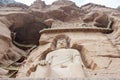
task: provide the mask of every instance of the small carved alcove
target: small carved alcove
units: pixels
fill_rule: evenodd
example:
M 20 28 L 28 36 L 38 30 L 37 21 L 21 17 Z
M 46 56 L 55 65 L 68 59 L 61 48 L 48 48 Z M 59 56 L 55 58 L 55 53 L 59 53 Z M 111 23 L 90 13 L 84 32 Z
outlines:
M 74 49 L 78 50 L 81 56 L 84 66 L 87 67 L 87 63 L 85 57 L 84 56 L 83 45 L 75 44 L 73 44 L 71 48 Z

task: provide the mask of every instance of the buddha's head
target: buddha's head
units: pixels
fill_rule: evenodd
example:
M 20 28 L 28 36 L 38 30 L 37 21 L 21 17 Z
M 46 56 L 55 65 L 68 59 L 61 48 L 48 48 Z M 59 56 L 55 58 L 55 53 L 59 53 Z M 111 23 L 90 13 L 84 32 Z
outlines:
M 63 38 L 59 39 L 58 39 L 56 43 L 56 49 L 67 48 L 67 40 Z
M 70 40 L 68 36 L 64 35 L 60 35 L 56 36 L 56 37 L 53 41 L 54 47 L 55 49 L 68 48 L 69 48 Z

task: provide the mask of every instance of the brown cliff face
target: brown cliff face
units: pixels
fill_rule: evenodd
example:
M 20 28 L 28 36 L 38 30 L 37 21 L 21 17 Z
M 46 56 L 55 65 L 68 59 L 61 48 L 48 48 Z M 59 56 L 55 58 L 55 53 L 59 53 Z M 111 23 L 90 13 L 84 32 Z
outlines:
M 40 19 L 34 18 L 36 17 L 30 14 L 9 14 L 11 15 L 7 15 L 7 19 L 13 24 L 8 28 L 13 32 L 17 34 L 16 35 L 14 39 L 15 39 L 15 41 L 21 44 L 32 45 L 38 45 L 39 43 L 39 38 L 40 36 L 39 31 L 45 28 L 48 28 L 48 26 L 41 22 Z
M 103 5 L 93 4 L 94 3 L 89 3 L 80 7 L 81 10 L 85 11 L 85 13 L 88 13 L 94 11 L 98 11 L 111 12 L 116 10 L 114 8 L 110 8 Z
M 77 7 L 74 2 L 66 0 L 59 0 L 50 5 L 46 5 L 44 1 L 38 0 L 36 0 L 30 7 L 23 4 L 9 4 L 5 6 L 7 7 L 0 7 L 0 45 L 0 57 L 1 55 L 0 60 L 1 60 L 0 64 L 4 66 L 13 64 L 17 62 L 21 62 L 27 57 L 23 54 L 28 54 L 22 50 L 21 51 L 21 49 L 28 50 L 30 48 L 34 46 L 32 45 L 36 45 L 40 46 L 37 49 L 30 53 L 30 54 L 24 65 L 27 67 L 22 67 L 19 72 L 18 76 L 24 75 L 26 78 L 29 71 L 31 73 L 33 72 L 31 70 L 33 65 L 32 62 L 37 63 L 36 59 L 43 53 L 49 52 L 51 49 L 50 43 L 51 44 L 53 39 L 59 32 L 55 34 L 53 33 L 46 35 L 48 34 L 43 34 L 41 38 L 39 32 L 44 29 L 47 28 L 53 27 L 54 28 L 73 28 L 77 27 L 78 28 L 82 26 L 89 27 L 94 27 L 101 30 L 101 28 L 108 28 L 113 30 L 113 32 L 108 34 L 98 33 L 94 32 L 95 30 L 91 31 L 89 35 L 90 28 L 88 31 L 81 33 L 83 32 L 75 33 L 74 31 L 74 34 L 70 33 L 70 34 L 63 32 L 64 33 L 71 37 L 72 47 L 77 46 L 78 50 L 81 46 L 82 47 L 82 51 L 83 57 L 85 57 L 88 61 L 86 64 L 86 70 L 90 77 L 94 77 L 102 75 L 107 76 L 104 74 L 108 74 L 108 78 L 111 74 L 118 76 L 120 72 L 114 72 L 114 68 L 115 69 L 119 70 L 120 68 L 118 67 L 113 68 L 115 64 L 115 66 L 120 66 L 120 65 L 116 63 L 119 63 L 120 59 L 119 53 L 120 49 L 120 18 L 120 13 L 119 8 L 116 9 L 90 3 L 80 7 Z M 7 71 L 0 68 L 4 73 L 4 74 L 0 73 L 0 77 L 1 77 L 7 74 Z M 13 45 L 14 44 L 20 48 L 22 48 L 19 49 Z M 109 24 L 111 18 L 112 20 L 111 24 Z M 100 65 L 100 62 L 104 62 L 102 63 Z M 94 75 L 94 74 L 98 74 L 99 75 Z M 6 62 L 8 61 L 9 63 Z M 108 73 L 103 73 L 106 72 Z
M 34 3 L 29 7 L 32 8 L 41 9 L 45 7 L 46 6 L 45 2 L 40 0 L 38 0 L 34 1 Z
M 42 14 L 42 16 L 46 16 L 46 19 L 51 18 L 58 20 L 64 21 L 68 21 L 74 19 L 79 19 L 80 15 L 82 15 L 82 12 L 78 9 L 80 8 L 76 6 L 74 2 L 67 0 L 59 0 L 54 2 L 50 5 L 46 5 L 44 2 L 40 0 L 41 1 L 35 1 L 30 7 L 31 10 L 35 13 L 41 13 L 37 15 L 40 16 L 38 15 Z M 40 7 L 38 6 L 43 5 L 43 2 L 44 4 L 45 5 L 40 8 Z M 35 6 L 37 7 L 32 7 Z
M 111 28 L 112 26 L 113 31 L 114 32 L 108 35 L 108 36 L 113 43 L 117 48 L 119 50 L 120 49 L 119 42 L 119 26 L 120 28 L 119 23 L 119 19 L 120 15 L 119 11 L 119 7 L 116 9 L 110 8 L 103 6 L 90 3 L 88 4 L 87 4 L 79 8 L 82 9 L 86 14 L 84 15 L 86 15 L 83 20 L 86 22 L 97 22 L 99 23 L 100 21 L 100 25 L 104 26 L 102 25 L 106 23 L 108 23 L 109 18 L 113 18 L 113 22 Z M 105 15 L 101 15 L 101 17 L 98 17 L 98 16 L 101 12 Z M 95 23 L 96 27 L 98 25 L 99 27 L 99 24 L 97 24 Z M 95 20 L 93 19 L 96 18 Z M 96 13 L 97 11 L 97 15 Z
M 69 6 L 76 6 L 74 2 L 67 0 L 60 0 L 53 2 L 52 5 L 56 5 Z
M 5 6 L 10 7 L 20 7 L 24 9 L 29 8 L 28 6 L 22 3 L 10 3 Z

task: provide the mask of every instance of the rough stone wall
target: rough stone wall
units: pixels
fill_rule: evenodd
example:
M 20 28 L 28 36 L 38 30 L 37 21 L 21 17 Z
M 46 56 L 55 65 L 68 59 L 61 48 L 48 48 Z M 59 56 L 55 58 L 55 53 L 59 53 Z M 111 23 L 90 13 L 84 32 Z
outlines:
M 47 53 L 51 51 L 52 51 L 52 47 L 51 47 L 53 39 L 58 35 L 62 33 L 63 34 L 69 36 L 71 40 L 71 48 L 73 48 L 78 49 L 82 56 L 84 64 L 84 69 L 86 73 L 87 77 L 120 77 L 119 73 L 120 51 L 120 23 L 120 15 L 118 10 L 110 8 L 103 6 L 92 4 L 91 3 L 83 6 L 79 8 L 73 3 L 66 3 L 62 6 L 63 3 L 56 2 L 51 5 L 47 5 L 46 6 L 44 2 L 38 3 L 37 1 L 37 4 L 32 4 L 34 5 L 28 8 L 30 9 L 24 9 L 21 7 L 16 7 L 15 6 L 11 4 L 13 7 L 9 7 L 9 5 L 5 7 L 1 7 L 0 10 L 0 21 L 0 57 L 1 63 L 2 65 L 11 64 L 14 60 L 10 61 L 13 57 L 17 58 L 17 59 L 21 57 L 25 52 L 19 49 L 12 44 L 11 36 L 11 33 L 9 29 L 11 25 L 15 24 L 15 28 L 19 27 L 23 27 L 20 25 L 30 24 L 25 26 L 30 27 L 28 26 L 33 24 L 31 22 L 35 23 L 33 18 L 36 18 L 35 21 L 46 22 L 47 25 L 57 29 L 64 28 L 72 28 L 76 27 L 78 28 L 82 26 L 87 27 L 93 28 L 96 26 L 100 28 L 103 27 L 101 28 L 107 27 L 109 20 L 109 18 L 113 17 L 113 25 L 109 28 L 113 28 L 113 32 L 109 34 L 105 34 L 100 32 L 95 32 L 91 30 L 86 31 L 72 32 L 59 32 L 44 33 L 41 35 L 39 47 L 38 47 L 32 51 L 27 59 L 22 63 L 24 63 L 21 67 L 17 75 L 19 75 L 16 77 L 34 77 L 31 75 L 37 72 L 36 67 L 41 59 L 44 59 Z M 38 25 L 33 25 L 31 29 L 26 28 L 30 34 L 30 38 L 32 34 L 30 32 L 34 26 L 38 27 L 39 23 Z M 6 54 L 11 58 L 9 59 L 3 59 Z M 2 69 L 0 68 L 1 72 L 0 73 L 0 78 L 2 73 Z M 13 15 L 13 17 L 8 18 L 9 15 Z M 8 72 L 3 70 L 5 74 Z M 38 73 L 35 77 L 39 77 Z M 45 27 L 41 26 L 39 27 L 43 28 Z M 22 37 L 18 38 L 22 40 Z M 25 15 L 29 16 L 27 17 L 23 15 Z M 24 26 L 22 29 L 23 29 L 24 32 Z M 41 6 L 38 5 L 41 4 Z M 21 33 L 23 33 L 22 30 Z M 27 38 L 26 35 L 25 38 Z M 27 39 L 29 40 L 27 42 L 31 40 Z M 37 0 L 40 1 L 42 0 Z M 65 0 L 60 0 L 63 1 Z
M 1 69 L 0 73 L 0 77 L 7 77 L 7 75 L 11 69 L 5 69 L 7 68 L 18 61 L 19 60 L 24 56 L 25 56 L 25 52 L 23 50 L 19 49 L 12 44 L 11 33 L 9 29 L 8 30 L 8 25 L 3 23 L 5 22 L 3 21 L 1 21 L 0 24 L 0 71 Z
M 83 61 L 84 65 L 84 70 L 87 76 L 88 77 L 119 77 L 119 62 L 118 64 L 116 63 L 120 61 L 120 56 L 118 50 L 116 48 L 107 37 L 106 34 L 99 32 L 93 33 L 95 32 L 91 32 L 87 31 L 89 32 L 62 32 L 63 35 L 67 35 L 71 39 L 70 42 L 71 48 L 73 48 L 78 49 L 82 56 Z M 52 42 L 55 37 L 56 36 L 61 34 L 61 32 L 56 32 L 58 33 L 44 33 L 42 34 L 40 39 L 40 43 L 39 47 L 31 52 L 30 55 L 26 61 L 26 62 L 23 66 L 18 73 L 18 77 L 33 77 L 30 75 L 38 71 L 34 69 L 36 68 L 35 67 L 39 62 L 42 56 L 43 60 L 45 56 L 45 55 L 52 50 L 52 46 L 51 48 Z M 34 76 L 38 77 L 38 75 L 33 76 L 36 77 Z M 111 75 L 112 73 L 112 76 Z

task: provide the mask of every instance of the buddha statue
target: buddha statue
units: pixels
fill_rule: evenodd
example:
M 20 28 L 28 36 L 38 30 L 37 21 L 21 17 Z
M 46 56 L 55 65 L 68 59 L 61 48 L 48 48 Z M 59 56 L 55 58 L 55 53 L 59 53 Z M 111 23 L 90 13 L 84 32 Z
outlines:
M 80 52 L 78 50 L 69 48 L 69 44 L 70 42 L 68 37 L 67 37 L 61 36 L 63 37 L 57 38 L 54 40 L 55 47 L 55 50 L 48 53 L 46 56 L 45 60 L 41 60 L 39 63 L 39 65 L 38 65 L 35 73 L 33 77 L 36 77 L 34 76 L 39 75 L 38 77 L 67 77 L 65 78 L 73 77 L 77 77 L 81 78 L 85 77 L 84 71 L 82 66 L 84 65 L 81 58 Z

